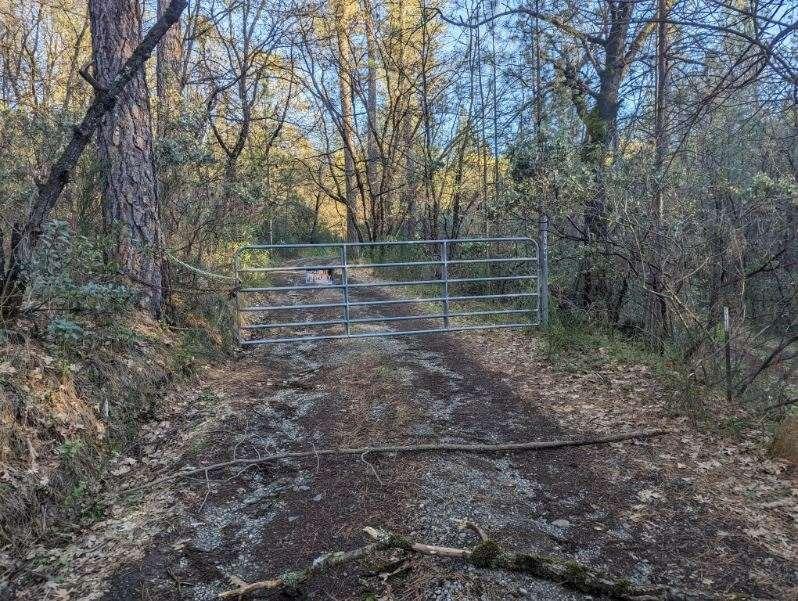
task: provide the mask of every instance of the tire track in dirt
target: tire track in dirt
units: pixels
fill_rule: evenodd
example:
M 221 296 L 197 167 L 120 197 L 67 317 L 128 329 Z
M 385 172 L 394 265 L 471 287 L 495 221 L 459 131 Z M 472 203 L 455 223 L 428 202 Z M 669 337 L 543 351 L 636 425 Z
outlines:
M 457 531 L 454 518 L 483 517 L 492 528 L 497 522 L 489 513 L 505 506 L 491 507 L 497 468 L 489 458 L 394 457 L 372 457 L 362 460 L 325 458 L 316 465 L 299 464 L 253 468 L 227 482 L 211 484 L 189 513 L 193 519 L 164 534 L 157 546 L 166 547 L 176 540 L 185 540 L 172 555 L 172 573 L 182 581 L 193 583 L 191 599 L 209 599 L 226 587 L 230 574 L 249 580 L 309 562 L 324 551 L 359 545 L 363 525 L 383 525 L 424 539 L 470 545 L 475 541 Z M 238 370 L 222 385 L 226 396 L 235 396 L 238 406 L 222 429 L 242 433 L 234 441 L 213 441 L 202 456 L 208 461 L 229 456 L 229 447 L 238 443 L 239 456 L 247 456 L 248 450 L 393 442 L 456 441 L 484 442 L 513 439 L 532 430 L 519 427 L 521 419 L 497 419 L 496 402 L 515 402 L 508 386 L 496 383 L 475 364 L 456 352 L 456 340 L 443 335 L 436 337 L 375 338 L 275 346 L 248 352 Z M 522 598 L 534 594 L 545 599 L 575 599 L 580 597 L 531 578 L 464 570 L 461 565 L 419 560 L 410 575 L 384 586 L 377 578 L 363 581 L 357 565 L 316 581 L 305 589 L 310 598 L 360 599 L 371 590 L 380 595 L 391 589 L 396 599 Z M 150 584 L 158 580 L 157 571 L 136 567 L 126 575 L 120 574 L 108 599 L 121 599 L 129 593 L 137 572 Z M 273 374 L 295 384 L 266 395 L 261 387 Z M 554 426 L 535 419 L 535 436 L 556 432 Z M 465 470 L 470 475 L 469 492 L 457 480 L 445 481 Z M 505 477 L 504 487 L 515 488 L 519 483 L 512 475 Z M 158 565 L 166 561 L 159 552 Z

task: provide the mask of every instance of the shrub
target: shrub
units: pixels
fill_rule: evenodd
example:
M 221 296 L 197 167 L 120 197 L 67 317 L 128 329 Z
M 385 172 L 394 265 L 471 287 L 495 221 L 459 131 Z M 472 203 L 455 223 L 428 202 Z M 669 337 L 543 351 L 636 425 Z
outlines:
M 47 326 L 47 336 L 50 341 L 60 346 L 67 346 L 81 341 L 84 335 L 84 331 L 82 327 L 76 323 L 66 318 L 60 317 L 49 322 Z
M 100 244 L 83 236 L 72 235 L 66 222 L 54 220 L 46 224 L 41 240 L 26 268 L 32 305 L 62 311 L 89 311 L 97 313 L 121 312 L 132 307 L 135 292 L 114 280 L 104 260 Z

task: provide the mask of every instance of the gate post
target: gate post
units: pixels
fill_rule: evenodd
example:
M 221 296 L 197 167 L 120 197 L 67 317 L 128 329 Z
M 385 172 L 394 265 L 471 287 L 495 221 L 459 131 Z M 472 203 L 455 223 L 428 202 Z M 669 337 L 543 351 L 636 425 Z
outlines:
M 549 322 L 549 277 L 548 254 L 548 216 L 541 212 L 539 219 L 538 238 L 538 270 L 539 314 L 541 325 L 548 326 Z
M 344 306 L 344 310 L 345 332 L 348 337 L 350 334 L 350 315 L 349 302 L 348 279 L 348 269 L 347 246 L 344 242 L 341 246 L 342 287 Z
M 234 320 L 236 330 L 235 334 L 237 343 L 240 346 L 243 339 L 241 314 L 240 291 L 242 285 L 241 276 L 241 266 L 240 251 L 237 249 L 234 259 L 235 279 L 234 298 L 235 315 Z
M 441 260 L 442 266 L 441 271 L 441 275 L 443 287 L 443 296 L 444 328 L 449 330 L 449 302 L 448 279 L 448 241 L 444 239 L 441 243 Z

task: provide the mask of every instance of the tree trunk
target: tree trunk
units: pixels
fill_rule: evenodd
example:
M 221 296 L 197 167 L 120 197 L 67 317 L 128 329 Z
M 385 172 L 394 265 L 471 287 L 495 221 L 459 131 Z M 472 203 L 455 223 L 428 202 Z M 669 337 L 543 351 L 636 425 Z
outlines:
M 179 113 L 179 108 L 181 104 L 182 86 L 181 76 L 183 55 L 181 26 L 179 22 L 168 30 L 158 45 L 156 53 L 156 87 L 158 104 L 157 119 L 158 136 L 168 134 L 169 128 L 172 122 Z M 158 0 L 157 12 L 160 18 L 168 5 L 168 0 Z
M 650 345 L 654 348 L 661 348 L 667 315 L 663 292 L 662 275 L 664 270 L 662 246 L 663 242 L 662 227 L 664 172 L 665 159 L 667 151 L 667 137 L 665 119 L 668 70 L 667 57 L 668 44 L 667 35 L 667 0 L 658 0 L 658 20 L 657 53 L 654 142 L 655 146 L 654 169 L 654 190 L 651 203 L 651 230 L 648 286 L 646 291 L 647 299 L 647 327 Z
M 367 47 L 367 95 L 366 102 L 367 124 L 367 147 L 366 151 L 367 167 L 367 181 L 372 210 L 372 218 L 374 222 L 374 231 L 379 235 L 385 234 L 386 226 L 384 220 L 384 213 L 381 209 L 383 203 L 381 186 L 378 181 L 378 167 L 380 159 L 377 140 L 377 71 L 376 34 L 375 30 L 376 20 L 371 0 L 364 0 L 366 41 Z
M 429 101 L 430 92 L 429 87 L 429 71 L 431 67 L 430 55 L 431 51 L 429 35 L 427 24 L 427 14 L 422 11 L 421 16 L 422 22 L 421 26 L 420 73 L 421 77 L 420 102 L 422 113 L 422 123 L 424 139 L 423 166 L 423 178 L 425 202 L 425 206 L 430 212 L 428 227 L 428 238 L 435 239 L 439 238 L 440 214 L 440 206 L 433 185 L 433 176 L 432 119 Z
M 415 153 L 415 135 L 418 124 L 418 107 L 410 76 L 418 67 L 419 56 L 414 42 L 415 24 L 410 23 L 412 12 L 403 0 L 398 0 L 395 8 L 398 19 L 397 61 L 398 67 L 396 75 L 397 85 L 397 94 L 402 113 L 400 121 L 400 140 L 403 180 L 399 202 L 406 213 L 403 226 L 405 239 L 412 239 L 417 236 L 419 222 L 417 214 L 418 210 L 417 196 L 418 192 L 418 177 Z
M 103 118 L 98 135 L 98 150 L 104 177 L 104 223 L 113 240 L 112 258 L 123 272 L 141 291 L 141 305 L 155 317 L 160 317 L 163 301 L 162 255 L 162 238 L 159 213 L 148 90 L 144 71 L 139 69 L 124 89 L 112 111 Z M 92 0 L 89 4 L 96 78 L 101 86 L 108 86 L 141 40 L 141 15 L 138 0 Z
M 584 98 L 576 93 L 577 108 L 586 126 L 586 141 L 582 152 L 583 160 L 591 164 L 594 170 L 595 194 L 586 204 L 584 211 L 585 234 L 590 247 L 580 273 L 577 300 L 584 309 L 595 308 L 609 315 L 612 302 L 607 263 L 609 259 L 608 235 L 609 213 L 606 185 L 607 170 L 612 164 L 613 143 L 616 133 L 619 108 L 619 92 L 628 63 L 626 56 L 626 42 L 634 3 L 626 3 L 615 12 L 604 49 L 605 54 L 604 67 L 599 74 L 599 88 L 595 106 L 589 112 L 584 105 Z
M 345 4 L 345 0 L 337 0 L 334 4 L 334 13 L 336 24 L 336 37 L 339 67 L 339 85 L 341 120 L 340 127 L 343 147 L 347 222 L 346 227 L 346 235 L 347 241 L 358 242 L 358 235 L 356 217 L 356 196 L 354 146 L 354 131 L 352 93 L 352 74 L 350 66 L 351 51 L 348 27 L 350 22 L 349 13 Z

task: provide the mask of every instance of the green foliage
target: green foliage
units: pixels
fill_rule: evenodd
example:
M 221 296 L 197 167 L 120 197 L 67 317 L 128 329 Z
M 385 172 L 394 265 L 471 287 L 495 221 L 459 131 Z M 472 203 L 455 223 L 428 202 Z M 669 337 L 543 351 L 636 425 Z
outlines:
M 644 364 L 650 366 L 662 375 L 668 375 L 672 371 L 668 366 L 674 361 L 673 356 L 674 350 L 669 347 L 661 354 L 653 352 L 634 336 L 625 335 L 616 328 L 595 322 L 585 317 L 560 310 L 555 306 L 552 310 L 549 326 L 543 330 L 543 338 L 549 359 L 567 369 L 576 370 L 588 370 L 600 367 L 609 360 L 625 364 Z
M 186 113 L 175 123 L 170 124 L 167 134 L 156 138 L 155 154 L 157 163 L 162 170 L 167 170 L 177 168 L 187 168 L 214 165 L 215 159 L 207 145 L 202 144 L 203 137 L 201 131 L 204 125 L 200 120 L 199 116 Z
M 115 347 L 128 348 L 137 343 L 142 342 L 142 336 L 133 330 L 125 323 L 112 322 L 105 325 L 98 334 L 104 341 L 112 343 Z
M 499 208 L 500 212 L 523 210 L 530 206 L 549 206 L 556 201 L 558 210 L 579 207 L 591 192 L 593 187 L 591 168 L 584 160 L 579 151 L 564 134 L 548 140 L 541 146 L 534 140 L 521 140 L 509 149 L 510 164 L 509 175 L 513 185 L 503 196 L 503 206 Z
M 66 347 L 72 344 L 80 342 L 83 338 L 85 333 L 82 327 L 76 323 L 64 317 L 59 317 L 49 322 L 47 326 L 47 335 L 49 340 L 59 346 Z
M 87 483 L 85 480 L 81 480 L 74 485 L 69 491 L 64 500 L 64 504 L 67 508 L 71 508 L 73 509 L 80 506 L 87 492 Z
M 54 219 L 46 224 L 39 243 L 26 270 L 30 294 L 34 302 L 62 311 L 90 311 L 96 313 L 114 313 L 126 310 L 132 306 L 134 295 L 132 290 L 110 279 L 100 246 L 86 237 L 71 235 L 68 224 Z
M 215 403 L 219 400 L 219 396 L 215 391 L 210 388 L 204 388 L 201 392 L 197 399 L 198 404 L 203 405 Z
M 67 459 L 76 459 L 85 447 L 85 442 L 81 439 L 74 439 L 72 440 L 65 440 L 58 448 L 59 455 Z
M 6 103 L 0 101 L 0 181 L 0 216 L 13 216 L 24 210 L 27 203 L 36 190 L 35 184 L 31 176 L 32 171 L 31 166 L 37 162 L 35 152 L 39 152 L 40 156 L 53 156 L 60 146 L 63 135 L 74 125 L 67 116 L 40 111 L 29 112 L 21 108 L 13 107 Z
M 336 241 L 339 237 L 329 229 L 326 223 L 316 218 L 314 209 L 294 191 L 283 204 L 280 209 L 279 217 L 270 221 L 266 218 L 253 232 L 253 239 L 262 243 L 268 243 L 271 239 L 276 243 L 319 243 Z

